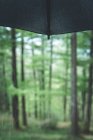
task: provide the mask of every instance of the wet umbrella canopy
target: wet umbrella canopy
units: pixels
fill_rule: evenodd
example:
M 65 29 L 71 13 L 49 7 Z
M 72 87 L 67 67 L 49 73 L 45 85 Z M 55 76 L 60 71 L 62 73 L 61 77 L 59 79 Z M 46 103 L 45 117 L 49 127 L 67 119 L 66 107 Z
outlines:
M 50 35 L 54 34 L 58 34 L 72 32 L 76 31 L 89 30 L 93 29 L 93 0 L 0 0 L 0 26 L 6 26 L 23 29 L 39 33 Z

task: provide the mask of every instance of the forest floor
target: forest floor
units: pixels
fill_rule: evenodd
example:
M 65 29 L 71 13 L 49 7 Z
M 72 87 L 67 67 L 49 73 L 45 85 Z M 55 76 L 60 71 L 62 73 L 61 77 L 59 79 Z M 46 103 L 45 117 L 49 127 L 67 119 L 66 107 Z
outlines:
M 33 122 L 30 127 L 30 123 L 28 127 L 29 128 L 23 128 L 19 130 L 14 130 L 10 122 L 11 122 L 11 119 L 8 117 L 3 117 L 5 116 L 1 117 L 0 115 L 0 140 L 67 140 L 71 139 L 69 135 L 69 123 L 59 123 L 57 128 L 55 129 L 47 129 L 43 127 L 41 127 L 40 122 L 33 121 Z M 83 135 L 79 138 L 76 139 L 78 140 L 93 140 L 93 135 L 85 135 L 81 134 Z

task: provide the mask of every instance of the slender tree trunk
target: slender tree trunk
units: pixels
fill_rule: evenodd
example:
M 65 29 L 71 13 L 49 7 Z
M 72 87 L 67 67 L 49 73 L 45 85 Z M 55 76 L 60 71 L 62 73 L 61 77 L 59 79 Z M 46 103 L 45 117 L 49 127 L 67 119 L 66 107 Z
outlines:
M 5 75 L 6 77 L 5 72 L 5 64 L 4 60 L 5 62 L 4 57 L 4 53 L 1 52 L 0 55 L 0 111 L 7 111 L 9 109 L 7 105 L 8 105 L 8 99 L 6 87 L 6 78 Z
M 43 91 L 42 96 L 42 118 L 45 119 L 46 115 L 46 109 L 45 96 L 44 89 L 45 91 L 45 73 L 43 68 L 41 71 L 41 79 L 42 77 L 41 82 L 42 84 L 41 85 L 42 89 L 41 90 Z
M 45 92 L 45 68 L 44 55 L 44 39 L 42 36 L 42 46 L 41 51 L 42 59 L 41 64 L 42 62 L 42 67 L 40 71 L 41 75 L 41 79 L 40 77 L 41 81 L 40 79 L 41 83 L 41 91 L 43 91 L 42 96 L 41 94 L 42 102 L 42 118 L 45 119 L 46 115 L 46 108 L 45 95 L 44 90 Z
M 85 119 L 85 112 L 86 100 L 86 85 L 87 87 L 85 80 L 84 83 L 85 81 L 85 85 L 84 89 L 81 94 L 82 98 L 81 96 L 82 100 L 82 121 L 86 120 Z M 86 72 L 84 67 L 83 69 L 83 73 L 82 73 L 84 78 L 86 78 Z
M 72 62 L 71 60 L 72 66 L 71 65 L 72 69 L 72 76 L 71 74 L 72 81 L 72 85 L 70 86 L 72 86 L 71 101 L 71 132 L 72 136 L 74 136 L 78 135 L 78 116 L 77 101 L 77 52 L 76 54 L 77 46 L 77 37 L 76 33 L 73 33 L 71 38 L 71 42 L 72 54 Z
M 9 99 L 7 91 L 7 85 L 6 76 L 6 72 L 5 59 L 3 62 L 3 71 L 4 83 L 5 95 L 5 110 L 8 111 L 9 109 Z
M 7 93 L 7 89 L 6 78 L 5 63 L 4 57 L 4 53 L 0 53 L 0 111 L 4 111 L 4 112 L 9 110 L 9 102 Z
M 27 120 L 26 107 L 26 100 L 24 94 L 22 97 L 22 112 L 23 124 L 25 126 L 27 126 Z
M 43 115 L 42 114 L 42 105 L 43 107 L 42 102 L 42 94 L 40 92 L 39 99 L 39 116 L 41 120 Z M 41 92 L 42 90 L 42 86 L 41 81 L 42 83 L 41 78 L 41 71 L 39 69 L 39 85 Z
M 18 88 L 17 77 L 17 71 L 16 56 L 16 33 L 15 29 L 12 29 L 11 32 L 12 46 L 12 78 L 13 84 L 15 88 Z M 16 129 L 19 129 L 19 109 L 18 96 L 17 95 L 13 95 L 12 99 L 12 103 L 13 113 L 14 125 Z
M 22 32 L 21 43 L 21 81 L 24 82 L 25 81 L 25 77 L 24 64 L 24 39 L 23 34 Z
M 35 118 L 38 118 L 38 111 L 36 110 L 38 110 L 37 106 L 38 108 L 37 101 L 37 93 L 35 93 L 35 107 L 34 105 L 35 109 Z
M 21 47 L 21 81 L 24 82 L 25 81 L 25 77 L 24 66 L 24 41 L 23 34 L 22 32 L 22 36 Z M 27 121 L 26 108 L 26 102 L 25 95 L 22 95 L 22 115 L 23 125 L 26 126 L 27 126 Z
M 48 113 L 49 115 L 47 116 L 51 117 L 51 97 L 52 83 L 52 71 L 53 57 L 53 39 L 51 37 L 50 44 L 50 60 L 49 73 L 49 91 L 50 93 L 48 99 L 48 105 L 49 109 L 48 107 Z
M 86 97 L 86 91 L 82 92 L 82 119 L 84 122 L 85 118 L 85 109 Z
M 66 113 L 67 113 L 67 92 L 68 92 L 68 68 L 69 66 L 68 66 L 68 63 L 69 63 L 67 59 L 67 62 L 64 63 L 66 64 L 66 67 L 65 67 L 65 76 L 66 76 L 66 79 L 65 79 L 65 95 L 63 99 L 63 109 L 64 111 L 63 112 L 64 112 L 64 121 L 66 121 L 67 114 Z M 69 45 L 68 45 L 68 42 L 67 42 L 67 47 L 66 47 L 66 54 L 68 56 L 69 55 Z M 67 40 L 66 40 L 67 41 Z
M 66 121 L 66 114 L 67 102 L 67 96 L 64 96 L 63 101 L 63 108 L 64 112 L 63 110 L 64 114 L 64 121 Z
M 12 103 L 13 113 L 14 127 L 17 129 L 21 128 L 19 126 L 19 111 L 18 104 L 19 106 L 18 97 L 19 96 L 15 95 L 12 97 Z
M 36 82 L 36 71 L 34 67 L 33 69 L 33 73 L 34 83 L 35 95 L 35 100 L 34 105 L 35 113 L 34 111 L 35 117 L 36 119 L 38 116 L 38 112 L 37 109 L 38 111 L 37 98 L 37 92 L 36 87 L 37 89 L 36 85 L 37 87 Z M 34 57 L 35 56 L 34 49 L 32 46 L 32 56 Z M 33 64 L 34 66 L 34 62 L 33 60 Z
M 92 61 L 89 67 L 89 81 L 88 92 L 87 96 L 88 94 L 87 99 L 87 107 L 86 114 L 85 127 L 85 132 L 88 133 L 90 132 L 91 121 L 92 109 L 92 102 L 93 88 L 93 63 Z M 90 59 L 93 59 L 93 31 L 91 31 L 91 40 L 90 53 Z
M 46 108 L 45 103 L 46 105 L 45 100 L 45 96 L 44 92 L 45 88 L 45 78 L 44 80 L 45 76 L 44 78 L 45 74 L 43 67 L 41 71 L 40 69 L 40 76 L 41 74 L 40 79 L 40 88 L 41 92 L 40 99 L 40 106 L 41 118 L 44 119 L 45 119 L 46 115 Z
M 50 46 L 50 60 L 49 73 L 49 90 L 53 89 L 52 88 L 52 70 L 53 58 L 53 39 L 51 37 Z
M 44 119 L 44 114 L 43 110 L 45 106 L 44 106 L 43 102 L 44 104 L 44 98 L 42 94 L 44 93 L 41 91 L 43 91 L 42 86 L 42 73 L 40 69 L 39 74 L 39 78 L 40 90 L 42 93 L 40 93 L 39 98 L 39 115 L 40 119 Z M 44 109 L 44 111 L 45 111 L 45 110 Z

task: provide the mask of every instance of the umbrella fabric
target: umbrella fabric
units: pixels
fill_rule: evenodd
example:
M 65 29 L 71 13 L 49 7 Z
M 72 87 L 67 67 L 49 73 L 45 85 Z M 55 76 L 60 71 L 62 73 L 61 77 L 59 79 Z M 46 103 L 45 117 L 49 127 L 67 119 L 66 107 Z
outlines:
M 15 28 L 23 29 L 39 33 L 51 35 L 54 34 L 58 34 L 85 30 L 89 30 L 93 29 L 93 0 L 0 0 L 0 26 L 7 26 Z

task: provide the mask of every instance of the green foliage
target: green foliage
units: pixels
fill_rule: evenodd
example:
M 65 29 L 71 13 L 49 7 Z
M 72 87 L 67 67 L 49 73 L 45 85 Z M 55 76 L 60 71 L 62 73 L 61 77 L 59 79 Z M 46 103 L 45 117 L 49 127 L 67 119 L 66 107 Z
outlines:
M 0 27 L 0 84 L 0 96 L 2 91 L 6 90 L 11 100 L 14 95 L 17 95 L 19 99 L 19 110 L 22 117 L 22 95 L 26 96 L 26 112 L 30 123 L 30 119 L 35 118 L 35 111 L 37 111 L 37 120 L 41 120 L 44 119 L 44 123 L 40 122 L 42 125 L 43 130 L 39 127 L 41 134 L 46 136 L 41 137 L 40 135 L 36 137 L 33 136 L 33 128 L 29 128 L 25 131 L 20 133 L 16 131 L 12 130 L 13 135 L 10 137 L 14 140 L 19 139 L 17 140 L 26 139 L 38 139 L 42 140 L 46 139 L 49 140 L 68 139 L 65 137 L 67 134 L 67 129 L 64 136 L 63 132 L 63 128 L 60 134 L 57 139 L 54 134 L 53 135 L 51 131 L 55 129 L 55 133 L 59 133 L 59 129 L 57 129 L 57 125 L 58 121 L 63 121 L 66 112 L 66 117 L 67 121 L 70 121 L 71 99 L 71 79 L 72 81 L 71 72 L 72 68 L 71 67 L 71 34 L 55 36 L 51 37 L 52 42 L 47 40 L 46 36 L 39 35 L 21 30 L 16 30 L 16 46 L 17 44 L 16 52 L 17 74 L 17 79 L 18 85 L 17 89 L 13 84 L 12 75 L 12 47 L 11 32 L 11 28 Z M 89 55 L 90 51 L 90 47 L 91 35 L 89 31 L 87 32 L 83 32 L 77 33 L 77 47 L 78 45 L 77 54 L 77 89 L 78 97 L 80 104 L 78 105 L 80 114 L 82 114 L 81 107 L 82 109 L 82 104 L 81 93 L 86 93 L 88 88 L 87 83 L 88 85 L 88 72 L 89 66 L 93 63 L 93 59 L 90 59 Z M 22 71 L 21 67 L 22 61 L 22 57 L 24 61 L 24 80 L 22 80 Z M 0 140 L 6 139 L 3 131 L 0 131 Z M 5 64 L 5 78 L 2 73 L 2 72 L 3 64 Z M 45 129 L 49 130 L 48 136 L 44 133 Z M 24 45 L 24 54 L 22 54 L 22 45 Z M 39 133 L 39 130 L 35 129 L 35 134 Z M 65 105 L 64 97 L 68 98 Z M 10 133 L 6 131 L 7 135 L 8 140 Z M 10 108 L 13 108 L 10 100 Z M 50 114 L 51 118 L 48 118 L 50 109 Z M 22 37 L 24 42 L 22 43 Z M 85 69 L 85 75 L 83 72 Z M 5 81 L 6 87 L 4 84 Z M 5 126 L 7 127 L 7 123 Z M 52 51 L 51 49 L 52 46 Z M 31 138 L 30 136 L 31 133 Z M 10 130 L 10 126 L 9 127 Z

